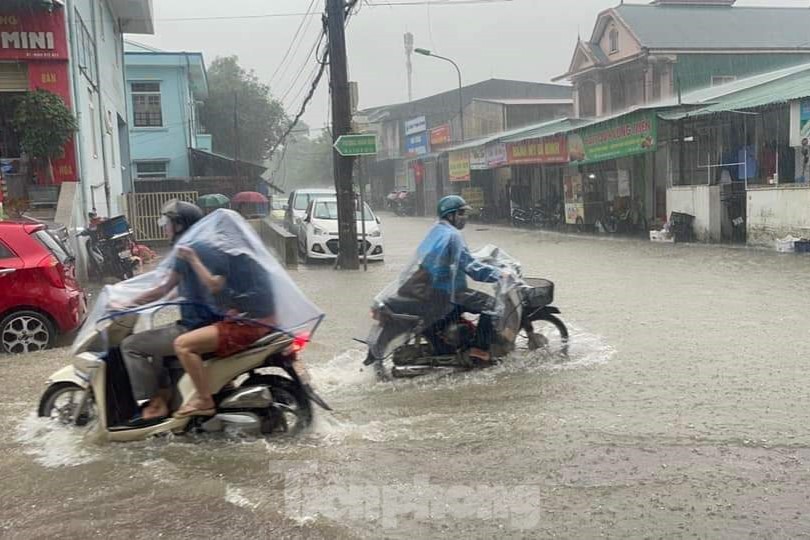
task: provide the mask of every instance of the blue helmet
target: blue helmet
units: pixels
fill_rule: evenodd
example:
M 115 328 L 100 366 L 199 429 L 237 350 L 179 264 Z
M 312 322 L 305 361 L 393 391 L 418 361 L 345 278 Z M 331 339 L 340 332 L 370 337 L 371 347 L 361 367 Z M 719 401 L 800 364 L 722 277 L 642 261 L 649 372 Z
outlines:
M 437 216 L 441 219 L 452 213 L 462 210 L 469 210 L 470 208 L 462 197 L 455 195 L 451 195 L 442 198 L 438 203 L 437 208 Z

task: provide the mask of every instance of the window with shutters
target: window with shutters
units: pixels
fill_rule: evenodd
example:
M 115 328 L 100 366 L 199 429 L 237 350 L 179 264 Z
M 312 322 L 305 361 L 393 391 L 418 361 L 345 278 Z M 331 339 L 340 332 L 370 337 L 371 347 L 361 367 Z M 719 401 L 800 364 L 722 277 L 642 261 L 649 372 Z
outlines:
M 163 127 L 160 82 L 133 82 L 131 85 L 131 91 L 133 106 L 133 122 L 135 127 Z

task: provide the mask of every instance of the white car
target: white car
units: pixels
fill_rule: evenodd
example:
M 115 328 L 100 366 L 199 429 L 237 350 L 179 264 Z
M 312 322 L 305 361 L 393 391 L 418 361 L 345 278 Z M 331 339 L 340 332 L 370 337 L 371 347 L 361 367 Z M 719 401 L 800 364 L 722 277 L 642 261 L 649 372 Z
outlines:
M 306 261 L 321 259 L 336 259 L 339 249 L 338 214 L 337 203 L 335 199 L 314 199 L 310 203 L 300 227 L 298 235 L 299 251 L 304 257 Z M 380 261 L 384 259 L 383 237 L 379 219 L 375 215 L 366 203 L 364 214 L 366 233 L 365 252 L 369 261 Z M 359 249 L 361 259 L 363 254 L 362 233 L 359 211 L 356 212 Z
M 290 193 L 289 198 L 285 212 L 284 222 L 288 231 L 297 236 L 308 207 L 311 201 L 318 198 L 333 199 L 337 196 L 334 189 L 296 189 Z

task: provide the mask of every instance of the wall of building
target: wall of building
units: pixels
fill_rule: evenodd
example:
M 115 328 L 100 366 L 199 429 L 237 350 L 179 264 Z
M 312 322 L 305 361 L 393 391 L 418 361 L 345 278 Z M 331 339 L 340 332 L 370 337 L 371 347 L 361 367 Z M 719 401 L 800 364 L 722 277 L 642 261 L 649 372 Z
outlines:
M 135 162 L 142 160 L 168 160 L 167 174 L 170 177 L 189 177 L 189 168 L 188 147 L 196 147 L 197 141 L 194 132 L 192 107 L 193 101 L 185 69 L 170 65 L 138 66 L 128 65 L 127 70 L 127 99 L 130 104 L 128 121 L 130 128 L 131 154 L 133 178 L 135 174 Z M 160 82 L 160 87 L 163 127 L 136 127 L 134 123 L 131 93 L 132 82 Z M 161 54 L 148 57 L 158 65 L 161 60 Z
M 672 211 L 689 214 L 695 216 L 694 227 L 697 240 L 707 242 L 720 242 L 722 238 L 721 223 L 722 211 L 719 186 L 677 186 L 667 189 L 667 215 L 671 216 Z
M 73 60 L 71 67 L 74 84 L 75 109 L 79 122 L 78 138 L 81 168 L 81 178 L 87 212 L 95 206 L 100 215 L 116 215 L 121 212 L 118 195 L 123 192 L 123 181 L 118 123 L 118 117 L 127 118 L 123 80 L 123 42 L 117 23 L 107 2 L 93 2 L 89 0 L 73 0 L 67 7 L 72 25 L 70 35 Z M 95 42 L 97 58 L 95 81 L 86 71 L 81 70 L 75 58 L 79 49 L 79 16 Z
M 747 236 L 749 244 L 773 247 L 775 240 L 790 235 L 797 237 L 810 237 L 810 188 L 803 186 L 771 186 L 773 187 L 753 188 L 749 189 L 747 196 Z

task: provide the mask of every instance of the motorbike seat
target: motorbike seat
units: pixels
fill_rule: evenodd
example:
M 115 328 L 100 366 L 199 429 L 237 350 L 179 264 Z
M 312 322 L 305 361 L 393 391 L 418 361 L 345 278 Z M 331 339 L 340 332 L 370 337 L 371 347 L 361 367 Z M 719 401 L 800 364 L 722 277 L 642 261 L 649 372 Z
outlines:
M 280 332 L 273 332 L 258 339 L 243 350 L 239 352 L 266 347 L 272 344 L 277 340 L 285 338 L 284 334 Z M 169 369 L 183 369 L 182 365 L 177 357 L 173 355 L 164 358 L 164 365 Z M 203 361 L 213 360 L 219 358 L 216 352 L 212 352 L 201 355 Z

